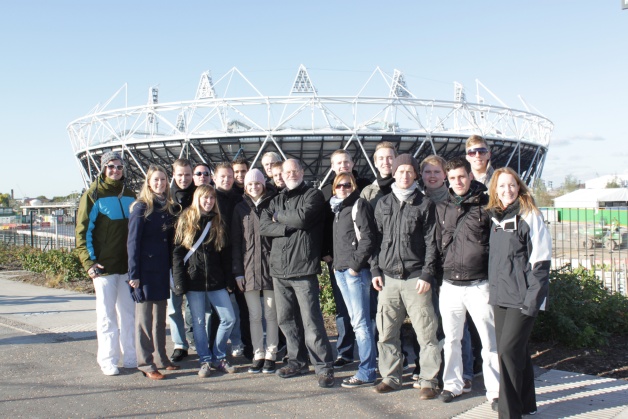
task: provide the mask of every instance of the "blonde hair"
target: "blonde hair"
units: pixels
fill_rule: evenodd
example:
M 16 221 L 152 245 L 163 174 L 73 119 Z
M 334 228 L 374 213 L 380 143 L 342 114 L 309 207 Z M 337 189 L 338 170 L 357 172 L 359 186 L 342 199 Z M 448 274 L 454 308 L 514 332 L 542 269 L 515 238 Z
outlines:
M 444 173 L 445 173 L 445 169 L 446 161 L 445 159 L 437 155 L 428 155 L 420 164 L 420 172 L 422 172 L 426 165 L 429 164 L 436 166 L 440 166 Z
M 466 141 L 465 145 L 465 149 L 468 150 L 474 146 L 480 144 L 486 148 L 490 151 L 490 148 L 484 138 L 478 135 L 471 135 Z
M 213 242 L 215 248 L 218 252 L 226 246 L 227 238 L 217 201 L 215 189 L 209 185 L 198 185 L 195 191 L 192 204 L 182 212 L 176 224 L 175 243 L 189 249 L 193 246 L 197 235 L 200 231 L 200 221 L 202 214 L 200 203 L 200 199 L 210 195 L 214 197 L 214 205 L 210 212 L 214 215 L 208 236 L 204 243 L 208 243 Z
M 539 214 L 540 213 L 531 194 L 529 189 L 514 170 L 508 167 L 503 167 L 496 170 L 492 175 L 488 193 L 489 195 L 489 201 L 486 207 L 487 210 L 493 210 L 497 212 L 502 212 L 504 209 L 498 196 L 497 189 L 499 175 L 506 174 L 512 175 L 519 187 L 518 198 L 520 205 L 520 215 L 525 215 L 529 213 Z
M 387 141 L 383 141 L 379 143 L 376 146 L 373 156 L 373 159 L 376 163 L 376 159 L 375 155 L 380 149 L 387 148 L 391 149 L 393 152 L 393 156 L 396 158 L 398 154 L 394 144 L 391 142 Z
M 147 218 L 154 210 L 154 199 L 156 195 L 154 191 L 151 188 L 149 183 L 152 176 L 155 172 L 163 173 L 166 179 L 166 185 L 168 182 L 168 176 L 164 168 L 155 164 L 151 164 L 148 169 L 139 196 L 136 201 L 132 203 L 130 210 L 131 212 L 137 203 L 143 203 L 146 207 L 144 218 Z M 165 195 L 166 201 L 163 210 L 169 212 L 170 214 L 174 214 L 174 203 L 171 196 L 170 188 L 166 187 Z

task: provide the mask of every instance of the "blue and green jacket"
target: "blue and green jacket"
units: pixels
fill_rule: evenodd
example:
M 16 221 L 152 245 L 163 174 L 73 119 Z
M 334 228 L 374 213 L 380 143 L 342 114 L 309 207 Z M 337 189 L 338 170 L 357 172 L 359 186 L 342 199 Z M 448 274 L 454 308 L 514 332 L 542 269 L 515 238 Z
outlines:
M 123 180 L 116 180 L 100 175 L 81 198 L 77 215 L 76 234 L 76 246 L 82 266 L 87 270 L 97 262 L 104 267 L 104 274 L 125 274 L 128 270 L 127 246 L 129 207 L 135 199 L 135 193 L 125 187 Z

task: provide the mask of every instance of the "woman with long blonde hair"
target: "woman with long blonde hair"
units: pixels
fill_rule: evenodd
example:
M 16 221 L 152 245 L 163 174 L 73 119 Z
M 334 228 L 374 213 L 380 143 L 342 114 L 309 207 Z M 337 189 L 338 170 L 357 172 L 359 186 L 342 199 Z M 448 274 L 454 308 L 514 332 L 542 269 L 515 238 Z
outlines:
M 175 370 L 180 368 L 168 359 L 166 352 L 166 309 L 170 291 L 169 283 L 174 224 L 173 206 L 166 172 L 161 166 L 150 165 L 138 199 L 130 206 L 129 225 L 129 232 L 127 240 L 129 279 L 129 283 L 133 288 L 132 296 L 135 301 L 136 348 L 138 369 L 148 378 L 157 380 L 165 378 L 158 369 Z
M 193 333 L 200 364 L 198 375 L 205 378 L 210 376 L 210 367 L 225 373 L 234 373 L 235 369 L 226 358 L 226 344 L 236 321 L 228 291 L 233 289 L 231 274 L 230 258 L 225 253 L 227 236 L 216 200 L 216 190 L 210 185 L 198 185 L 194 194 L 192 205 L 182 212 L 176 224 L 175 247 L 173 254 L 173 262 L 174 292 L 178 295 L 186 294 L 194 323 Z M 210 305 L 220 318 L 220 322 L 213 348 L 209 349 L 205 315 Z
M 533 414 L 537 411 L 534 383 L 534 376 L 528 343 L 535 319 L 540 310 L 545 310 L 548 296 L 552 241 L 549 232 L 529 190 L 515 171 L 509 168 L 500 168 L 495 171 L 490 184 L 488 210 L 492 216 L 493 224 L 491 231 L 489 257 L 489 302 L 494 308 L 495 329 L 500 370 L 500 381 L 499 398 L 493 401 L 492 406 L 499 414 L 499 418 L 520 418 L 525 414 Z

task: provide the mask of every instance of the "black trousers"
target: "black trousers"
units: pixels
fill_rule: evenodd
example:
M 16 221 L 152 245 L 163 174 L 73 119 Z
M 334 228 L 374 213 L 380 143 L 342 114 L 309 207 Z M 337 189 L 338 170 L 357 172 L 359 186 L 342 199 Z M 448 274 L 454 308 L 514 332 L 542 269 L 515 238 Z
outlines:
M 500 370 L 499 409 L 499 417 L 504 419 L 521 418 L 522 414 L 537 411 L 534 381 L 534 373 L 528 345 L 528 341 L 536 318 L 522 314 L 520 309 L 494 306 L 495 329 Z

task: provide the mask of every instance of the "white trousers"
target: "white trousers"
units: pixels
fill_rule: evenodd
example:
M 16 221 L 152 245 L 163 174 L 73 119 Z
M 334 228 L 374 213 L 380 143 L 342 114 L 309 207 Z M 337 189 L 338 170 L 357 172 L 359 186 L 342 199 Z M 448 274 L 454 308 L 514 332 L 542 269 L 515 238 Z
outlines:
M 128 283 L 125 281 L 129 278 L 127 274 L 114 274 L 105 276 L 100 276 L 93 279 L 96 297 L 97 335 L 98 345 L 97 360 L 102 369 L 112 366 L 117 366 L 122 354 L 124 367 L 137 367 L 137 361 L 135 343 L 135 304 L 131 297 Z
M 468 311 L 476 327 L 482 343 L 483 376 L 486 389 L 486 396 L 489 401 L 499 397 L 499 367 L 495 331 L 494 315 L 492 306 L 488 304 L 489 292 L 489 284 L 487 280 L 477 285 L 457 286 L 444 281 L 440 290 L 439 303 L 445 337 L 444 352 L 445 365 L 443 378 L 445 390 L 449 391 L 456 395 L 462 394 L 463 386 L 463 368 L 461 348 L 461 340 L 463 336 L 465 319 Z
M 249 316 L 251 337 L 254 353 L 254 360 L 266 359 L 275 361 L 277 352 L 278 340 L 278 325 L 275 304 L 274 290 L 262 290 L 263 297 L 260 300 L 260 290 L 248 291 L 244 293 L 249 311 Z M 266 349 L 264 345 L 264 333 L 262 321 L 262 314 L 266 322 Z

